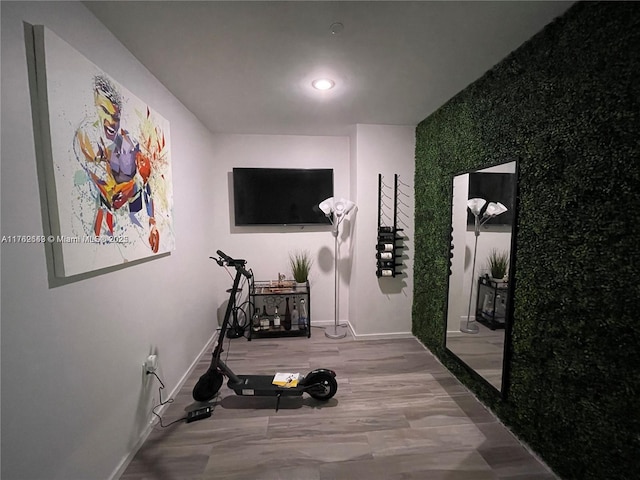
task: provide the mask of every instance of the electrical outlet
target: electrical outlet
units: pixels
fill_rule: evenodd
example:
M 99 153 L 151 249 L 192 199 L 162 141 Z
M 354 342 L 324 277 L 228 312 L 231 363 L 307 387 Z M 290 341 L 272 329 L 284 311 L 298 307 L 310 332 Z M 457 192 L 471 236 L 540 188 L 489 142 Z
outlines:
M 148 356 L 146 360 L 144 365 L 145 365 L 146 372 L 150 374 L 155 372 L 157 368 L 157 355 L 152 354 Z

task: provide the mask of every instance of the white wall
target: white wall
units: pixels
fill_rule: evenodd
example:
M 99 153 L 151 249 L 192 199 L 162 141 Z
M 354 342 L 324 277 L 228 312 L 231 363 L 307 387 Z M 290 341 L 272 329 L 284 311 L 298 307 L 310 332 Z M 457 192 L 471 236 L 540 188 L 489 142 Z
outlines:
M 334 240 L 329 227 L 236 227 L 232 224 L 231 173 L 233 167 L 334 168 L 334 195 L 355 201 L 358 207 L 340 226 L 338 253 L 339 264 L 338 313 L 340 324 L 349 322 L 358 339 L 371 335 L 408 334 L 411 330 L 411 306 L 413 290 L 413 191 L 415 126 L 356 125 L 350 137 L 327 137 L 264 135 L 214 135 L 215 146 L 210 155 L 214 161 L 211 174 L 214 205 L 226 205 L 215 211 L 216 233 L 211 245 L 211 252 L 220 249 L 229 255 L 245 258 L 259 280 L 275 279 L 280 272 L 289 275 L 288 252 L 301 248 L 309 250 L 315 260 L 310 278 L 312 323 L 320 326 L 335 320 L 334 294 Z M 376 267 L 375 250 L 377 221 L 378 173 L 382 173 L 387 183 L 393 186 L 393 174 L 398 173 L 403 185 L 399 217 L 408 238 L 400 276 L 378 279 L 375 274 Z M 267 196 L 269 186 L 264 187 Z
M 153 349 L 159 354 L 159 372 L 167 386 L 166 395 L 174 389 L 213 333 L 215 313 L 220 299 L 218 282 L 205 258 L 211 251 L 217 220 L 209 213 L 218 209 L 210 185 L 212 140 L 208 131 L 78 2 L 2 2 L 1 73 L 2 127 L 1 136 L 1 235 L 31 235 L 43 233 L 40 206 L 26 60 L 23 22 L 46 25 L 137 96 L 145 100 L 171 123 L 176 250 L 169 256 L 58 287 L 49 288 L 44 247 L 32 244 L 1 244 L 2 381 L 2 479 L 108 479 L 135 446 L 151 419 L 150 410 L 158 394 L 158 383 L 142 375 L 142 362 Z
M 334 172 L 334 193 L 336 197 L 349 196 L 349 137 L 329 137 L 266 135 L 227 135 L 215 134 L 214 139 L 214 148 L 210 155 L 213 162 L 210 174 L 213 205 L 219 206 L 214 213 L 216 225 L 215 235 L 209 243 L 212 253 L 219 249 L 231 256 L 246 259 L 257 280 L 276 280 L 278 273 L 283 273 L 292 278 L 289 266 L 289 253 L 299 249 L 308 250 L 311 254 L 314 262 L 310 276 L 312 325 L 334 321 L 334 252 L 334 242 L 330 226 L 304 226 L 235 227 L 232 220 L 233 200 L 231 196 L 231 172 L 234 167 L 319 168 L 332 168 Z M 340 312 L 347 318 L 349 297 L 348 291 L 340 297 Z M 265 185 L 264 195 L 269 195 L 270 185 Z
M 358 208 L 353 250 L 355 259 L 351 276 L 353 282 L 350 293 L 350 321 L 357 336 L 364 338 L 373 335 L 405 335 L 411 333 L 411 308 L 413 292 L 413 269 L 414 195 L 413 191 L 415 144 L 415 126 L 358 125 L 353 136 L 357 144 L 354 150 L 356 158 L 352 158 L 356 176 L 355 181 L 356 201 Z M 401 274 L 395 277 L 377 278 L 376 273 L 376 255 L 378 208 L 378 174 L 382 174 L 384 183 L 392 187 L 386 190 L 387 194 L 393 195 L 394 174 L 398 174 L 400 182 L 405 184 L 398 187 L 401 203 L 398 208 L 398 227 L 403 228 L 406 237 L 403 262 L 404 266 L 400 270 Z M 386 198 L 386 204 L 390 207 L 385 210 L 390 217 L 393 213 L 393 200 Z
M 23 22 L 45 25 L 146 102 L 171 123 L 176 250 L 169 256 L 56 287 L 49 287 L 45 251 L 40 245 L 3 244 L 1 248 L 2 380 L 2 478 L 33 480 L 108 478 L 117 472 L 148 429 L 158 384 L 142 374 L 142 364 L 148 353 L 157 351 L 167 395 L 178 385 L 213 333 L 214 323 L 231 279 L 207 258 L 218 249 L 247 259 L 259 279 L 273 279 L 279 272 L 288 273 L 288 251 L 303 247 L 315 253 L 312 275 L 312 315 L 314 324 L 334 321 L 333 238 L 327 227 L 281 227 L 246 229 L 231 226 L 229 193 L 230 173 L 234 166 L 326 167 L 335 169 L 335 196 L 349 198 L 358 204 L 358 210 L 343 224 L 340 251 L 340 322 L 349 321 L 357 335 L 408 333 L 411 329 L 413 193 L 407 199 L 408 258 L 401 278 L 378 280 L 375 274 L 375 256 L 378 172 L 388 179 L 398 172 L 405 183 L 413 185 L 414 127 L 357 125 L 351 137 L 212 135 L 78 2 L 2 2 L 2 94 L 1 235 L 35 235 L 43 232 L 28 84 Z

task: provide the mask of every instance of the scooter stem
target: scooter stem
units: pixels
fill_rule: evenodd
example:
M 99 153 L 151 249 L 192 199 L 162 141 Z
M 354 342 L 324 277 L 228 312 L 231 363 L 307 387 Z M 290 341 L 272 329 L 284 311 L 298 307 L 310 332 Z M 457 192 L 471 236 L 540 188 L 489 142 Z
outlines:
M 242 384 L 242 379 L 239 378 L 222 360 L 218 359 L 217 364 L 218 368 L 223 375 L 227 376 L 230 382 L 239 386 Z
M 238 290 L 241 278 L 244 275 L 250 278 L 248 272 L 245 270 L 243 265 L 238 262 L 233 263 L 236 269 L 236 274 L 234 280 L 222 325 L 218 338 L 217 343 L 212 355 L 212 361 L 209 370 L 212 371 L 216 371 L 221 363 L 220 358 L 222 351 L 223 340 L 225 337 L 233 307 L 235 302 L 235 298 Z M 220 255 L 223 252 L 217 251 Z M 234 260 L 227 257 L 228 260 Z

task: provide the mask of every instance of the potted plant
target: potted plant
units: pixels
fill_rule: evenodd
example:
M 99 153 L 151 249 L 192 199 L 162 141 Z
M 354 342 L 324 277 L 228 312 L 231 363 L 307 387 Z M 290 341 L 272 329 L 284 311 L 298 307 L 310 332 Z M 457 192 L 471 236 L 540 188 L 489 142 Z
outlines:
M 289 254 L 291 269 L 294 280 L 298 283 L 302 284 L 302 283 L 306 284 L 312 264 L 312 260 L 308 251 L 304 250 L 300 250 Z
M 500 282 L 504 281 L 507 273 L 509 261 L 509 255 L 508 251 L 498 251 L 497 249 L 493 249 L 490 253 L 488 259 L 488 264 L 491 277 L 496 281 Z

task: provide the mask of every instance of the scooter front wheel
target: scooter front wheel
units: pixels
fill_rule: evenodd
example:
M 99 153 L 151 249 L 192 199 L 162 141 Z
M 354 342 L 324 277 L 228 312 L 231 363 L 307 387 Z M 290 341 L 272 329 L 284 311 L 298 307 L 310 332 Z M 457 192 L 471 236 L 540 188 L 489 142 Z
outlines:
M 223 375 L 217 371 L 208 371 L 200 377 L 193 390 L 192 395 L 194 399 L 199 402 L 206 402 L 214 398 L 222 386 L 223 380 Z
M 334 375 L 328 372 L 313 372 L 305 379 L 306 389 L 307 393 L 313 398 L 322 401 L 326 401 L 332 398 L 337 391 L 337 382 Z

